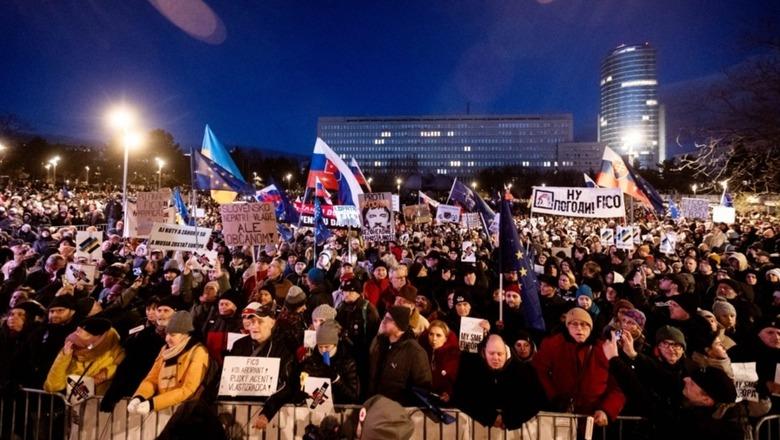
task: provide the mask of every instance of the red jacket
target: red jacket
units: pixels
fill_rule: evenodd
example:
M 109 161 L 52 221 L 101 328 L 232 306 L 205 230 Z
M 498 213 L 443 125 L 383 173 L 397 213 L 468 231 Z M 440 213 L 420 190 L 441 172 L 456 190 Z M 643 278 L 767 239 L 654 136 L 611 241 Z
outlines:
M 459 348 L 458 339 L 454 332 L 450 331 L 444 344 L 441 348 L 433 351 L 428 340 L 428 330 L 425 330 L 418 339 L 421 345 L 426 352 L 430 362 L 432 373 L 432 386 L 431 391 L 440 395 L 446 393 L 452 398 L 459 367 L 461 354 Z
M 390 283 L 389 279 L 387 277 L 381 280 L 371 279 L 366 282 L 363 287 L 363 294 L 366 300 L 376 307 L 379 301 L 381 293 L 389 287 Z
M 554 410 L 567 411 L 573 406 L 574 413 L 591 415 L 598 410 L 603 410 L 612 421 L 618 416 L 625 402 L 625 398 L 614 378 L 610 376 L 608 362 L 603 352 L 601 341 L 578 344 L 567 334 L 554 334 L 543 341 L 540 349 L 532 361 L 547 396 L 554 406 Z

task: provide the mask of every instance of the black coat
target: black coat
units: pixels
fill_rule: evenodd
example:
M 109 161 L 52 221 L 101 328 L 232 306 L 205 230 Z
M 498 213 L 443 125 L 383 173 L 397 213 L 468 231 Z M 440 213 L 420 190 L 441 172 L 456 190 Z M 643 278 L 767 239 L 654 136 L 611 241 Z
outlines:
M 50 368 L 63 346 L 67 336 L 76 330 L 77 324 L 75 318 L 70 322 L 63 325 L 47 324 L 36 329 L 31 336 L 30 345 L 32 363 L 32 367 L 25 380 L 25 386 L 31 388 L 42 389 L 45 380 L 48 374 Z
M 462 355 L 454 397 L 456 406 L 481 424 L 488 427 L 492 426 L 498 415 L 501 415 L 505 428 L 512 430 L 521 427 L 525 422 L 534 417 L 545 404 L 546 396 L 535 371 L 531 364 L 518 361 L 510 358 L 501 370 L 492 370 L 480 355 L 476 354 Z
M 391 343 L 385 335 L 379 334 L 373 341 L 370 350 L 370 367 L 369 396 L 380 394 L 398 402 L 404 406 L 418 406 L 419 403 L 412 393 L 413 387 L 429 390 L 432 384 L 431 368 L 424 349 L 419 345 L 411 331 L 406 331 L 397 342 Z
M 12 332 L 4 322 L 0 330 L 0 370 L 0 395 L 13 392 L 19 388 L 24 382 L 24 376 L 31 370 L 31 354 L 29 348 L 30 340 L 32 332 L 32 326 L 27 325 L 19 332 Z
M 357 367 L 355 360 L 347 351 L 345 347 L 341 344 L 338 349 L 336 355 L 330 359 L 330 365 L 326 365 L 321 354 L 316 349 L 304 362 L 301 367 L 301 371 L 313 377 L 326 377 L 331 379 L 332 389 L 334 404 L 354 404 L 359 403 L 359 392 L 360 384 Z

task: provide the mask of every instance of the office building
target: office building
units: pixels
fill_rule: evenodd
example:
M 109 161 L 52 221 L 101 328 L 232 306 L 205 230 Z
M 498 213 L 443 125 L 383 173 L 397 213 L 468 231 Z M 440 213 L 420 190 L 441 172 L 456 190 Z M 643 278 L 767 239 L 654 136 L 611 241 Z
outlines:
M 574 171 L 592 174 L 599 172 L 601 165 L 605 144 L 598 142 L 565 142 L 558 144 L 557 150 L 557 159 L 559 171 Z
M 611 51 L 601 64 L 600 92 L 600 111 L 598 123 L 598 140 L 632 161 L 638 161 L 641 168 L 653 168 L 665 159 L 665 135 L 663 113 L 658 101 L 658 85 L 656 67 L 656 50 L 647 43 L 638 45 L 622 45 Z
M 553 170 L 557 165 L 557 147 L 559 143 L 573 141 L 572 114 L 547 114 L 542 115 L 489 115 L 358 117 L 323 117 L 318 120 L 318 135 L 336 152 L 345 159 L 356 158 L 366 176 L 402 176 L 427 173 L 459 177 L 474 177 L 482 168 L 514 166 L 539 170 Z

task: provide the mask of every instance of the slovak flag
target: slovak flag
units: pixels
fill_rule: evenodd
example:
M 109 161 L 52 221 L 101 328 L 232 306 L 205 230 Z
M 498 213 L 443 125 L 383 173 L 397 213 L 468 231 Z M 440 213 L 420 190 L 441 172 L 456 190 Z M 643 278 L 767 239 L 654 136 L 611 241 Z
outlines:
M 363 193 L 359 183 L 349 166 L 321 139 L 317 138 L 312 156 L 310 169 L 307 181 L 307 188 L 315 190 L 317 178 L 321 182 L 323 190 L 337 193 L 336 198 L 340 204 L 359 206 L 359 195 Z
M 652 186 L 634 172 L 630 165 L 626 164 L 621 156 L 608 147 L 606 147 L 603 155 L 601 172 L 597 175 L 596 184 L 601 187 L 612 188 L 620 188 L 624 193 L 633 197 L 638 200 L 648 208 L 658 212 L 663 212 L 663 201 Z
M 361 170 L 355 158 L 352 158 L 349 166 L 354 176 L 358 183 L 365 192 L 372 192 L 370 185 Z

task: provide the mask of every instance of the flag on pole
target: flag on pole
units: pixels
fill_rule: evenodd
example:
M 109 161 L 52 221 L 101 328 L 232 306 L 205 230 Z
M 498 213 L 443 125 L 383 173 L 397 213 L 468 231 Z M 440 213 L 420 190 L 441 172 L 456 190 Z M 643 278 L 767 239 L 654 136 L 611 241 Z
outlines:
M 680 212 L 676 204 L 672 198 L 671 199 L 671 195 L 668 200 L 669 212 L 671 219 L 676 220 L 678 220 L 680 216 Z
M 347 164 L 321 139 L 317 138 L 312 156 L 310 169 L 307 181 L 307 189 L 315 190 L 316 183 L 316 179 L 320 180 L 323 190 L 337 193 L 334 198 L 339 204 L 348 205 L 359 206 L 358 196 L 363 192 L 354 174 Z
M 193 149 L 191 154 L 192 180 L 192 185 L 195 190 L 213 190 L 230 191 L 242 194 L 254 194 L 255 190 L 252 186 L 233 175 L 227 170 L 202 154 L 197 149 Z
M 729 207 L 733 207 L 733 201 L 732 197 L 728 191 L 727 190 L 727 186 L 724 185 L 724 189 L 720 200 L 720 206 Z
M 331 235 L 331 233 L 323 221 L 321 203 L 321 194 L 325 194 L 328 193 L 324 190 L 323 185 L 319 179 L 315 178 L 314 216 L 315 239 L 317 244 L 326 241 Z
M 419 195 L 423 202 L 428 204 L 432 206 L 432 207 L 437 209 L 440 204 L 440 203 L 421 191 L 418 191 Z
M 475 212 L 479 213 L 485 226 L 486 231 L 490 231 L 494 221 L 496 214 L 478 194 L 470 188 L 461 182 L 456 180 L 453 184 L 449 197 L 449 199 L 453 200 L 467 212 Z
M 524 253 L 511 212 L 511 195 L 507 195 L 501 203 L 499 227 L 499 262 L 502 272 L 517 271 L 520 279 L 524 318 L 528 326 L 540 332 L 545 332 L 545 325 L 539 297 L 539 284 L 533 266 L 530 247 Z M 503 276 L 503 273 L 498 275 Z
M 227 149 L 219 140 L 207 124 L 205 128 L 204 136 L 201 149 L 202 154 L 213 161 L 241 181 L 245 181 L 240 171 L 235 163 L 232 159 Z
M 280 223 L 297 224 L 299 215 L 297 211 L 290 202 L 283 188 L 276 183 L 272 178 L 271 185 L 261 189 L 256 192 L 255 197 L 259 202 L 268 202 L 274 204 L 277 221 Z
M 605 147 L 601 170 L 597 177 L 596 182 L 598 186 L 609 188 L 620 188 L 624 193 L 633 197 L 638 200 L 648 208 L 653 210 L 659 213 L 663 213 L 663 200 L 655 189 L 644 179 L 636 173 L 632 167 L 628 164 L 615 152 L 610 147 Z
M 583 174 L 583 175 L 586 187 L 591 188 L 595 188 L 599 186 L 596 183 L 588 174 L 584 173 Z
M 352 158 L 349 166 L 351 170 L 353 175 L 363 190 L 368 193 L 372 192 L 370 185 L 367 179 L 366 179 L 355 158 Z
M 172 194 L 173 204 L 182 221 L 186 225 L 195 225 L 191 221 L 190 216 L 185 203 L 181 195 L 179 187 L 175 187 Z

